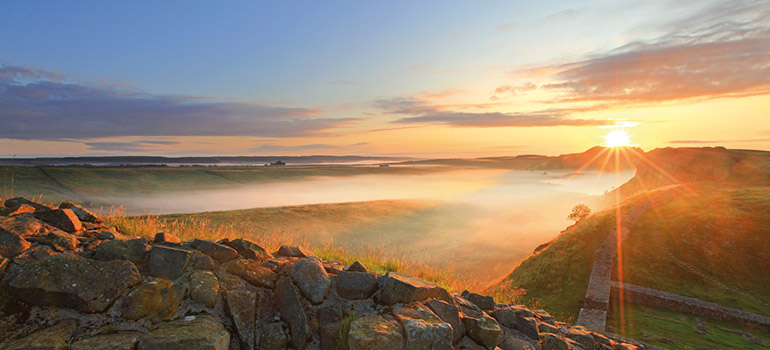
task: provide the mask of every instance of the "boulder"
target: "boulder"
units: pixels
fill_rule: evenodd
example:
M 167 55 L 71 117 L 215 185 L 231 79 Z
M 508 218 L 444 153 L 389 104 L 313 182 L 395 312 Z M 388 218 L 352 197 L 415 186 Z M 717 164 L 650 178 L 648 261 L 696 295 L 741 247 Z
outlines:
M 456 344 L 455 345 L 455 349 L 460 350 L 487 350 L 487 348 L 483 346 L 478 344 L 473 340 L 468 337 L 464 337 Z
M 297 289 L 288 277 L 283 277 L 278 280 L 275 289 L 275 296 L 282 319 L 288 324 L 290 333 L 290 344 L 296 349 L 304 349 L 307 339 L 310 334 L 310 330 L 307 317 L 303 308 Z
M 7 208 L 14 210 L 18 209 L 22 205 L 27 205 L 32 207 L 36 210 L 49 210 L 54 209 L 47 205 L 31 201 L 28 200 L 22 197 L 15 197 L 5 200 L 4 205 Z
M 316 257 L 297 260 L 293 265 L 290 271 L 292 279 L 299 289 L 303 296 L 313 303 L 318 305 L 328 296 L 331 289 L 331 280 L 325 270 L 320 259 Z
M 6 350 L 28 350 L 35 349 L 58 350 L 69 350 L 68 343 L 77 329 L 77 322 L 74 320 L 66 320 L 60 322 L 55 325 L 32 333 L 22 338 L 5 343 L 2 348 Z
M 293 246 L 283 245 L 278 249 L 277 255 L 289 257 L 296 257 L 303 258 L 315 256 L 313 253 L 300 246 Z
M 590 333 L 578 328 L 579 327 L 574 327 L 569 329 L 566 335 L 567 338 L 572 340 L 580 345 L 583 350 L 595 350 L 595 344 L 593 336 Z
M 21 299 L 33 305 L 49 305 L 73 308 L 86 312 L 102 312 L 129 288 L 139 283 L 142 279 L 133 263 L 126 261 L 114 261 L 104 262 L 86 259 L 70 253 L 64 253 L 45 258 L 21 267 L 7 282 L 7 286 Z
M 6 215 L 9 216 L 14 216 L 26 213 L 33 213 L 36 209 L 33 207 L 29 205 L 25 204 L 21 204 L 20 206 L 13 210 L 5 208 L 3 208 L 7 210 Z
M 74 350 L 134 350 L 139 339 L 143 334 L 139 332 L 131 331 L 116 332 L 118 333 L 96 335 L 74 342 L 69 349 Z
M 338 295 L 346 299 L 363 299 L 371 297 L 376 291 L 378 286 L 377 282 L 377 278 L 375 274 L 363 272 L 338 271 L 337 278 L 336 288 Z
M 44 235 L 53 230 L 56 230 L 56 228 L 32 217 L 21 215 L 20 216 L 8 217 L 0 217 L 0 228 L 23 238 L 30 236 L 39 236 Z
M 539 333 L 539 328 L 535 318 L 531 317 L 517 317 L 516 327 L 510 327 L 518 330 L 522 333 L 528 337 L 532 339 L 539 339 L 540 334 Z
M 363 265 L 358 261 L 356 261 L 348 267 L 346 271 L 355 272 L 369 272 L 369 270 Z
M 495 307 L 495 302 L 492 296 L 486 296 L 475 293 L 470 292 L 466 290 L 461 294 L 463 298 L 473 303 L 483 310 L 493 310 Z
M 165 320 L 170 320 L 175 314 L 185 295 L 187 289 L 185 284 L 181 283 L 176 284 L 169 280 L 163 279 L 153 280 L 142 284 L 131 292 L 123 301 L 121 308 L 123 317 L 127 319 L 134 320 L 146 318 L 155 323 Z
M 190 277 L 189 290 L 190 298 L 194 301 L 212 309 L 216 304 L 218 300 L 220 286 L 216 276 L 211 271 L 197 271 L 192 273 Z
M 136 264 L 144 263 L 147 247 L 147 239 L 143 237 L 141 238 L 126 240 L 121 240 L 117 239 L 103 242 L 97 247 L 93 249 L 93 259 L 102 261 L 119 260 L 128 260 L 133 262 Z
M 21 237 L 2 228 L 0 228 L 0 256 L 11 258 L 15 257 L 25 251 L 31 247 L 31 243 Z
M 289 340 L 284 330 L 282 322 L 273 322 L 262 325 L 257 331 L 259 335 L 259 349 L 264 350 L 283 350 L 287 348 Z
M 54 209 L 56 210 L 36 211 L 35 213 L 35 217 L 57 228 L 67 232 L 76 232 L 82 230 L 82 223 L 71 209 Z
M 69 201 L 60 204 L 58 209 L 71 209 L 80 221 L 87 222 L 102 222 L 102 220 L 93 213 L 87 209 L 81 206 Z
M 452 347 L 453 334 L 451 325 L 442 321 L 438 316 L 431 312 L 428 308 L 418 304 L 416 307 L 395 306 L 393 310 L 393 314 L 403 327 L 406 339 L 406 350 L 419 350 L 424 349 L 437 350 L 439 349 L 450 350 Z
M 251 284 L 259 287 L 274 288 L 277 275 L 272 270 L 258 265 L 255 261 L 244 259 L 239 259 L 223 264 L 222 268 L 229 273 L 239 277 Z
M 348 337 L 349 350 L 399 350 L 403 348 L 404 340 L 403 336 L 399 329 L 381 316 L 375 315 L 361 317 L 351 322 Z
M 440 300 L 434 300 L 426 301 L 426 304 L 441 320 L 450 324 L 453 330 L 453 342 L 457 342 L 464 336 L 465 328 L 461 321 L 459 309 L 453 304 Z
M 195 239 L 192 243 L 192 248 L 202 252 L 207 255 L 211 257 L 215 260 L 221 263 L 229 261 L 237 258 L 238 254 L 236 250 L 232 248 L 225 245 L 199 239 Z
M 378 302 L 385 305 L 391 305 L 397 303 L 409 303 L 431 299 L 445 299 L 449 296 L 447 292 L 434 283 L 425 281 L 410 275 L 393 272 L 389 272 L 379 279 L 379 294 L 377 298 Z
M 21 266 L 27 265 L 43 259 L 57 254 L 53 249 L 48 246 L 44 245 L 34 245 L 12 259 L 13 262 Z
M 483 314 L 481 317 L 473 317 L 467 316 L 462 319 L 464 325 L 466 329 L 466 334 L 475 341 L 488 349 L 493 349 L 497 346 L 498 339 L 501 333 L 501 329 L 494 319 Z
M 498 347 L 503 350 L 536 350 L 535 345 L 531 343 L 521 339 L 511 336 L 503 334 L 500 338 L 498 342 Z
M 153 246 L 150 250 L 147 262 L 150 275 L 157 277 L 173 280 L 180 276 L 187 266 L 191 252 L 181 249 L 162 246 Z
M 57 251 L 62 252 L 67 251 L 71 251 L 76 249 L 79 241 L 75 236 L 65 232 L 59 230 L 55 230 L 50 232 L 44 237 L 38 240 L 39 243 L 51 246 L 53 248 Z
M 239 238 L 229 242 L 227 245 L 236 250 L 239 255 L 244 258 L 254 260 L 261 263 L 266 260 L 274 258 L 273 256 L 262 247 L 255 243 L 244 239 Z
M 321 349 L 326 350 L 334 348 L 336 343 L 339 348 L 343 330 L 340 327 L 343 316 L 343 306 L 341 302 L 330 302 L 332 303 L 327 302 L 325 306 L 319 308 L 317 312 L 319 325 L 319 337 Z M 338 301 L 340 300 L 335 298 Z
M 178 237 L 168 233 L 164 232 L 158 232 L 154 237 L 153 243 L 181 243 L 181 241 Z
M 216 268 L 216 264 L 212 258 L 200 252 L 194 251 L 191 257 L 191 263 L 194 269 L 211 271 Z
M 188 350 L 192 349 L 201 350 L 229 350 L 230 346 L 230 335 L 222 324 L 213 317 L 207 314 L 203 314 L 195 316 L 189 316 L 182 319 L 160 324 L 157 328 L 146 335 L 141 337 L 137 345 L 137 350 Z
M 559 328 L 554 326 L 547 323 L 539 323 L 538 325 L 537 323 L 537 328 L 540 333 L 551 333 L 556 334 L 560 332 Z
M 226 312 L 231 319 L 238 333 L 238 337 L 244 347 L 251 350 L 255 348 L 255 316 L 256 292 L 245 289 L 240 289 L 236 290 L 226 290 L 224 294 L 226 303 Z
M 542 350 L 571 350 L 567 342 L 560 338 L 554 334 L 548 333 L 544 333 L 542 336 Z

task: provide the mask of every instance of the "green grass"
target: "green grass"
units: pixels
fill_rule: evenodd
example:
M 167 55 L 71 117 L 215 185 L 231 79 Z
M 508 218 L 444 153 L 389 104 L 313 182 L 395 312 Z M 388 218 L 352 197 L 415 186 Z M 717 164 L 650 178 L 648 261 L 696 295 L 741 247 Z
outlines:
M 636 305 L 629 305 L 625 307 L 622 325 L 618 307 L 614 308 L 607 321 L 607 331 L 619 334 L 624 328 L 626 337 L 639 340 L 649 344 L 669 349 L 735 349 L 739 350 L 764 349 L 770 347 L 770 332 L 739 326 L 730 323 L 701 318 L 701 322 L 705 325 L 705 334 L 696 333 L 696 322 L 693 316 L 685 315 L 666 310 Z M 762 339 L 763 343 L 759 344 L 752 342 L 742 335 L 735 333 L 741 331 L 754 337 Z

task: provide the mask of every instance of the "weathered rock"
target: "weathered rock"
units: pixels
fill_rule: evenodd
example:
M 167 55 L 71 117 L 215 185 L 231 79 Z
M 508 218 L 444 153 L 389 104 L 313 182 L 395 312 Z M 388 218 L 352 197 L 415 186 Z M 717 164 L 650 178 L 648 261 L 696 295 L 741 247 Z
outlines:
M 120 332 L 109 334 L 101 334 L 86 338 L 73 343 L 70 349 L 73 350 L 134 350 L 139 339 L 143 334 L 139 332 L 129 331 Z
M 329 303 L 318 310 L 319 334 L 320 345 L 322 350 L 328 350 L 334 347 L 339 347 L 343 344 L 335 344 L 340 342 L 342 334 L 341 333 L 340 325 L 343 318 L 343 308 L 342 303 Z
M 141 238 L 126 240 L 112 240 L 101 243 L 99 246 L 93 249 L 93 259 L 102 261 L 119 260 L 128 260 L 133 262 L 139 264 L 144 262 L 147 248 L 147 239 L 143 237 Z
M 192 243 L 192 248 L 202 252 L 207 255 L 211 257 L 215 260 L 221 263 L 229 261 L 238 258 L 238 252 L 234 249 L 225 245 L 199 239 L 195 239 Z
M 570 350 L 570 348 L 566 341 L 558 337 L 554 334 L 548 333 L 543 333 L 542 336 L 542 344 L 543 350 Z
M 239 259 L 221 265 L 224 270 L 243 279 L 249 283 L 255 286 L 270 288 L 274 288 L 277 275 L 272 270 L 258 265 L 255 261 L 244 259 Z
M 51 246 L 56 250 L 60 252 L 69 251 L 75 250 L 79 242 L 75 236 L 65 232 L 57 230 L 50 232 L 43 238 L 39 240 L 39 243 Z
M 462 292 L 462 297 L 478 306 L 480 308 L 484 310 L 493 310 L 495 307 L 495 302 L 492 296 L 486 296 L 475 293 L 470 292 L 466 290 Z
M 389 272 L 379 279 L 379 294 L 377 300 L 380 304 L 391 305 L 397 303 L 409 303 L 431 299 L 446 299 L 448 295 L 447 292 L 434 283 L 425 281 L 410 275 L 393 272 Z
M 238 333 L 238 337 L 243 345 L 248 349 L 254 349 L 255 345 L 255 315 L 256 293 L 252 291 L 244 289 L 237 290 L 225 290 L 226 312 L 233 322 Z
M 336 289 L 338 294 L 342 297 L 348 299 L 362 299 L 371 297 L 377 289 L 378 285 L 376 275 L 371 273 L 359 272 L 339 271 L 337 274 L 337 280 Z
M 14 210 L 18 209 L 22 205 L 27 205 L 32 207 L 36 210 L 49 210 L 53 209 L 53 208 L 44 204 L 39 203 L 28 200 L 22 197 L 16 197 L 8 199 L 4 202 L 4 207 Z
M 190 298 L 194 301 L 199 303 L 207 307 L 212 308 L 215 306 L 219 298 L 219 282 L 214 274 L 209 271 L 196 271 L 191 274 L 190 279 L 189 288 Z
M 537 323 L 533 317 L 523 316 L 527 313 L 522 313 L 519 308 L 509 307 L 495 310 L 493 314 L 494 317 L 501 325 L 518 330 L 531 339 L 539 339 L 539 335 Z
M 71 209 L 80 221 L 87 222 L 101 222 L 102 220 L 93 213 L 87 209 L 83 207 L 72 202 L 67 201 L 60 204 L 58 209 Z
M 428 309 L 418 304 L 416 307 L 410 307 L 398 306 L 394 307 L 393 313 L 396 318 L 401 324 L 404 330 L 406 338 L 406 349 L 410 350 L 433 349 L 431 350 L 442 349 L 448 350 L 451 349 L 453 335 L 451 325 L 442 321 L 442 320 Z
M 6 214 L 8 216 L 13 216 L 22 214 L 27 213 L 33 213 L 36 209 L 33 207 L 29 205 L 25 204 L 21 204 L 20 206 L 13 210 L 5 208 L 8 210 Z
M 487 348 L 483 346 L 478 344 L 473 340 L 468 337 L 464 337 L 456 344 L 455 345 L 455 349 L 460 350 L 487 350 Z
M 359 318 L 351 322 L 348 337 L 349 350 L 397 350 L 402 349 L 404 342 L 403 336 L 399 329 L 381 316 L 377 315 L 372 315 Z
M 305 345 L 310 334 L 310 330 L 307 318 L 302 305 L 297 289 L 288 277 L 283 277 L 278 280 L 275 289 L 275 295 L 276 299 L 282 319 L 288 324 L 290 333 L 290 344 L 296 349 L 304 349 Z
M 53 230 L 56 230 L 56 228 L 32 217 L 24 215 L 18 215 L 20 216 L 8 217 L 0 217 L 0 228 L 23 238 L 30 236 L 42 236 Z
M 589 333 L 581 329 L 575 327 L 569 329 L 566 335 L 566 337 L 572 340 L 580 345 L 583 350 L 595 350 L 595 344 L 593 336 Z
M 347 269 L 347 271 L 354 272 L 363 272 L 368 273 L 369 271 L 367 268 L 358 261 L 355 261 L 354 263 L 350 265 Z
M 103 262 L 85 259 L 70 253 L 64 253 L 45 258 L 21 267 L 16 274 L 7 281 L 7 285 L 21 299 L 33 305 L 50 305 L 74 308 L 87 312 L 100 312 L 105 310 L 115 299 L 123 294 L 128 288 L 137 284 L 142 280 L 133 263 L 126 261 L 115 261 Z
M 147 262 L 150 275 L 162 278 L 173 280 L 180 276 L 188 264 L 190 252 L 182 249 L 162 246 L 153 246 L 150 250 Z
M 56 210 L 38 211 L 35 212 L 35 217 L 55 227 L 67 232 L 76 232 L 82 230 L 82 223 L 77 217 L 71 209 L 54 209 Z
M 176 284 L 167 279 L 157 279 L 159 280 L 149 281 L 144 283 L 132 291 L 124 300 L 121 306 L 122 312 L 122 316 L 127 319 L 136 320 L 142 318 L 146 318 L 155 323 L 165 320 L 172 319 L 185 295 L 186 289 L 186 285 L 181 283 Z
M 194 269 L 201 270 L 205 270 L 210 271 L 216 269 L 216 264 L 212 258 L 200 252 L 194 251 L 191 257 L 191 263 Z
M 117 233 L 110 230 L 106 230 L 99 232 L 96 237 L 97 238 L 101 240 L 111 240 L 116 239 L 117 235 L 115 234 Z
M 15 263 L 22 266 L 30 264 L 43 259 L 57 254 L 51 247 L 44 245 L 34 245 L 28 249 L 11 260 Z
M 554 326 L 547 323 L 539 323 L 537 326 L 538 331 L 541 333 L 551 333 L 555 334 L 559 333 L 559 328 Z
M 557 325 L 553 317 L 547 311 L 540 309 L 538 309 L 533 311 L 538 317 L 540 321 L 553 325 Z
M 501 332 L 500 327 L 494 319 L 483 314 L 481 317 L 472 317 L 468 316 L 462 319 L 464 325 L 466 329 L 466 335 L 478 343 L 489 349 L 494 349 L 496 345 Z
M 517 317 L 515 327 L 510 327 L 518 330 L 522 333 L 528 337 L 532 339 L 539 339 L 539 328 L 536 321 L 533 317 L 522 317 Z
M 137 350 L 188 350 L 192 349 L 201 350 L 228 350 L 230 345 L 230 335 L 221 323 L 211 316 L 206 314 L 201 315 L 186 317 L 182 319 L 160 324 L 158 328 L 146 335 L 141 337 L 137 345 Z
M 153 243 L 163 243 L 165 242 L 170 243 L 181 243 L 181 241 L 178 237 L 168 233 L 164 232 L 158 232 L 154 237 Z
M 0 227 L 0 256 L 11 258 L 15 257 L 25 251 L 31 247 L 31 243 L 17 235 L 6 230 Z
M 498 348 L 505 350 L 536 350 L 535 345 L 522 339 L 517 338 L 509 335 L 502 334 L 498 341 Z
M 278 249 L 277 255 L 291 257 L 296 257 L 303 258 L 315 256 L 313 253 L 300 246 L 291 246 L 283 245 Z
M 30 350 L 34 349 L 57 350 L 69 350 L 68 344 L 72 336 L 75 332 L 77 328 L 77 322 L 74 320 L 65 320 L 55 325 L 32 333 L 20 339 L 14 340 L 4 344 L 2 348 L 6 350 Z
M 456 306 L 445 301 L 433 299 L 426 302 L 426 305 L 442 320 L 450 324 L 453 330 L 453 342 L 457 342 L 464 336 L 465 328 L 461 321 L 460 317 L 459 310 Z
M 258 332 L 259 334 L 259 349 L 264 350 L 282 350 L 286 349 L 289 340 L 283 328 L 283 324 L 280 322 L 271 322 L 273 323 L 268 323 L 259 328 Z
M 254 260 L 261 263 L 266 260 L 274 258 L 273 256 L 262 247 L 255 243 L 244 239 L 239 238 L 234 240 L 227 243 L 231 248 L 235 249 L 240 256 L 246 259 Z
M 321 303 L 329 294 L 331 287 L 331 280 L 323 267 L 321 260 L 316 257 L 301 259 L 295 262 L 292 267 L 290 273 L 292 279 L 298 287 L 303 296 L 315 304 Z
M 1 256 L 0 257 L 0 276 L 2 276 L 10 262 L 10 260 Z

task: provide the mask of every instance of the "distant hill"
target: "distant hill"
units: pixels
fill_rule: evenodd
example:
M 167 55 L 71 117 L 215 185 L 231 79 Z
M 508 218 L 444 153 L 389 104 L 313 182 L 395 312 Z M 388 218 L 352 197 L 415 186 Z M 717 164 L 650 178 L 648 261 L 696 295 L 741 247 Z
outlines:
M 313 155 L 311 156 L 228 156 L 206 157 L 173 157 L 151 156 L 100 156 L 78 157 L 50 157 L 28 158 L 0 158 L 0 166 L 60 166 L 77 165 L 110 166 L 133 165 L 137 166 L 146 165 L 260 165 L 278 162 L 284 162 L 288 164 L 332 164 L 357 163 L 398 162 L 413 159 L 408 157 L 382 157 L 360 156 L 339 156 Z

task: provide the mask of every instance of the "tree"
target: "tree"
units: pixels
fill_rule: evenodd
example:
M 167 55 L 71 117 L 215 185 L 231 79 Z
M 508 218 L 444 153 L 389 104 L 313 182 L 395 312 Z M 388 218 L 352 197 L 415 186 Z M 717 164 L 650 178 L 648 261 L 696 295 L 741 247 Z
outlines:
M 577 222 L 581 221 L 591 213 L 591 210 L 587 205 L 583 204 L 579 204 L 575 206 L 574 206 L 571 213 L 566 217 L 570 220 Z

